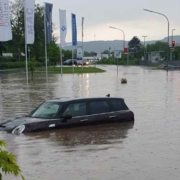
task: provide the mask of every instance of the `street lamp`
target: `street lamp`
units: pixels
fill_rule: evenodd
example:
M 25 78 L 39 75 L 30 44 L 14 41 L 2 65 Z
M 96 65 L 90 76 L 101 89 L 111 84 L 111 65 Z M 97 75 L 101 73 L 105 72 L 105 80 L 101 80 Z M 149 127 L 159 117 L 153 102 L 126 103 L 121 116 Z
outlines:
M 144 37 L 144 60 L 146 60 L 146 51 L 145 42 L 145 38 L 149 36 L 141 36 Z
M 168 23 L 168 36 L 167 40 L 168 46 L 168 50 L 167 63 L 167 72 L 168 70 L 168 60 L 170 56 L 170 55 L 169 51 L 170 53 L 169 48 L 169 20 L 166 15 L 165 15 L 161 13 L 150 10 L 146 9 L 142 9 L 148 12 L 158 14 L 165 17 Z
M 120 29 L 115 27 L 109 26 L 109 28 L 116 29 L 116 30 L 120 30 L 123 34 L 124 44 L 123 42 L 124 49 L 125 47 L 125 35 L 124 31 Z

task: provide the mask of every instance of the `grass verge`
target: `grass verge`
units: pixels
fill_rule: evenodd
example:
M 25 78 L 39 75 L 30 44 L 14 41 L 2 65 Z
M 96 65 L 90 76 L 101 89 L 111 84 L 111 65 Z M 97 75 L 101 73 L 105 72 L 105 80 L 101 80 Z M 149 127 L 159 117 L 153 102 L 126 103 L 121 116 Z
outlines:
M 99 68 L 93 67 L 74 67 L 74 73 L 78 74 L 89 73 L 101 73 L 106 72 L 106 71 Z M 61 74 L 61 67 L 48 67 L 48 73 L 55 74 Z M 62 68 L 63 74 L 72 74 L 73 72 L 73 67 L 64 67 Z M 45 67 L 39 67 L 41 68 L 36 68 L 36 72 L 45 72 Z

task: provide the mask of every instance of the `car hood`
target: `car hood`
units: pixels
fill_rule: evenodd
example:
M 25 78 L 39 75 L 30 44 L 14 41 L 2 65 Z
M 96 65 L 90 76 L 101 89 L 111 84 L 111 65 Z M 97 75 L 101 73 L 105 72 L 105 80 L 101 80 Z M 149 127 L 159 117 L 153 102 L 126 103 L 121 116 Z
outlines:
M 0 127 L 5 127 L 12 126 L 10 127 L 15 126 L 22 125 L 22 124 L 24 125 L 29 123 L 38 122 L 47 121 L 47 119 L 34 118 L 30 117 L 18 117 L 16 118 L 3 121 L 5 122 L 0 123 Z

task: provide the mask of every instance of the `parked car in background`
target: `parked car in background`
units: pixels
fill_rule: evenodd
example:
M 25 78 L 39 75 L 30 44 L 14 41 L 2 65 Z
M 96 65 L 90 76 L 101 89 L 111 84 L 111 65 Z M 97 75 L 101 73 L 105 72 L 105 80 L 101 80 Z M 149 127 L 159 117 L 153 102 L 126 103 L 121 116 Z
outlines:
M 0 124 L 0 129 L 14 134 L 18 134 L 43 130 L 47 130 L 57 128 L 88 125 L 110 123 L 117 122 L 121 122 L 134 121 L 134 113 L 129 109 L 124 101 L 124 99 L 115 97 L 109 97 L 109 95 L 106 97 L 84 98 L 60 98 L 47 101 L 43 103 L 29 114 L 28 116 L 24 117 L 20 117 L 9 120 Z
M 77 60 L 75 58 L 72 62 L 72 59 L 69 59 L 65 61 L 64 60 L 63 65 L 65 65 L 70 66 L 74 64 L 75 65 L 77 65 Z
M 82 65 L 80 66 L 84 65 L 82 66 L 88 66 L 89 64 L 89 60 L 88 59 L 84 59 L 82 60 L 77 60 L 77 65 Z

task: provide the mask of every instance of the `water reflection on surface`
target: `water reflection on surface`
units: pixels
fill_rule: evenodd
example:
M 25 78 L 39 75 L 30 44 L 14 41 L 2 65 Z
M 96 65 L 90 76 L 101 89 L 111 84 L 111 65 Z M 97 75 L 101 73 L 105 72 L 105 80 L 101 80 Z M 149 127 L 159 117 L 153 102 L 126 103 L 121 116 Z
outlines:
M 76 75 L 50 75 L 48 82 L 46 84 L 46 78 L 44 74 L 39 75 L 27 85 L 26 82 L 25 73 L 0 73 L 0 119 L 11 117 L 24 115 L 41 103 L 42 101 L 56 97 L 76 97 L 99 96 L 104 96 L 109 93 L 113 96 L 123 97 L 129 107 L 135 114 L 135 124 L 131 123 L 125 123 L 111 124 L 64 129 L 27 134 L 19 136 L 15 136 L 0 131 L 0 137 L 6 141 L 8 150 L 16 154 L 20 165 L 27 180 L 34 180 L 38 179 L 42 180 L 57 179 L 67 180 L 68 179 L 82 180 L 86 179 L 98 180 L 102 179 L 106 180 L 123 179 L 131 180 L 144 179 L 150 180 L 154 179 L 173 180 L 179 180 L 180 176 L 180 155 L 179 151 L 180 147 L 180 123 L 179 119 L 180 99 L 180 71 L 170 71 L 167 75 L 167 71 L 147 69 L 140 67 L 119 67 L 119 75 L 117 78 L 116 66 L 99 66 L 106 69 L 107 73 Z M 121 78 L 127 78 L 128 84 L 120 84 Z M 7 177 L 4 179 L 16 179 L 13 177 Z

